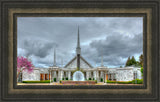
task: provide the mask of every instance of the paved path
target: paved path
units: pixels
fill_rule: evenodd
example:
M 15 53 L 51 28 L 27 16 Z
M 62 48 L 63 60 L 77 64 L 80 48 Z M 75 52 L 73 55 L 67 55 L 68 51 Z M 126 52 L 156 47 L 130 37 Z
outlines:
M 60 83 L 18 83 L 18 85 L 63 85 Z M 119 86 L 124 85 L 135 85 L 142 86 L 144 84 L 119 84 L 105 83 L 98 83 L 94 85 L 121 85 Z

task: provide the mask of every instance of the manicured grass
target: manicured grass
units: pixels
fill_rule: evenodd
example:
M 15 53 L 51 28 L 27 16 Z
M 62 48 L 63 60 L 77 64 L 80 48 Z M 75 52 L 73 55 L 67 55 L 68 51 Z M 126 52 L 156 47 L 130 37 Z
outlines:
M 124 84 L 137 84 L 135 83 L 139 84 L 143 84 L 143 79 L 135 79 L 137 80 L 127 81 L 113 81 L 107 80 L 107 83 L 111 83 Z
M 50 80 L 42 80 L 40 81 L 23 81 L 23 83 L 50 83 Z
M 136 79 L 136 80 L 132 80 L 132 83 L 135 84 L 137 80 L 137 85 L 138 84 L 142 84 L 143 83 L 143 79 Z

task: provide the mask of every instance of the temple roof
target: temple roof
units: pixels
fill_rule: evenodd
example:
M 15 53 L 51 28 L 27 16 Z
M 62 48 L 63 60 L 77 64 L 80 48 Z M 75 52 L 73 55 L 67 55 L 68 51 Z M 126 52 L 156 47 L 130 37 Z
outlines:
M 73 61 L 77 61 L 77 56 L 74 57 L 74 58 L 67 63 L 64 67 L 65 68 L 66 68 L 71 64 L 75 62 Z M 89 64 L 81 55 L 80 58 L 89 68 L 93 68 L 91 64 Z M 81 65 L 80 64 L 80 66 L 81 66 Z

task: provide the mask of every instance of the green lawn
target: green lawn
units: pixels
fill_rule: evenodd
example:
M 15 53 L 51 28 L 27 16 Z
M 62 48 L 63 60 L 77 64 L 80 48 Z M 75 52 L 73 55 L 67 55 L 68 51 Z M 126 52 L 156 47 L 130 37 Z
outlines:
M 50 83 L 50 80 L 42 80 L 40 81 L 24 81 L 21 83 Z

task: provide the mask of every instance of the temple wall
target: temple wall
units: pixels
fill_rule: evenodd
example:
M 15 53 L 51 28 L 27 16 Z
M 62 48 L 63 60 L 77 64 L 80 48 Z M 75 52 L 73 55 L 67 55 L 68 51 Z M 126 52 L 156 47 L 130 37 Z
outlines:
M 133 75 L 133 70 L 117 70 L 116 76 L 116 80 L 119 81 L 132 81 L 134 76 Z
M 111 74 L 111 80 L 115 80 L 116 79 L 118 81 L 130 81 L 134 79 L 134 73 L 137 73 L 137 77 L 135 78 L 140 79 L 142 79 L 142 75 L 140 69 L 141 68 L 119 68 L 115 69 L 105 69 L 108 70 L 107 74 Z M 45 68 L 40 69 L 42 68 L 38 68 L 34 69 L 32 73 L 29 73 L 25 71 L 23 71 L 22 76 L 22 81 L 26 81 L 29 80 L 27 81 L 35 80 L 39 81 L 40 80 L 40 76 L 41 72 L 43 74 L 49 74 L 49 70 L 47 68 L 43 69 Z M 53 70 L 51 73 L 51 80 L 54 80 L 52 79 L 57 78 L 57 80 L 62 80 L 62 78 L 64 78 L 68 77 L 69 80 L 72 79 L 71 75 L 71 71 L 66 71 L 66 72 L 62 70 L 60 71 L 57 70 L 57 72 Z M 96 80 L 100 80 L 101 78 L 105 78 L 104 75 L 104 71 L 97 71 L 97 69 L 90 71 L 86 71 L 85 74 L 85 79 L 94 78 Z M 110 77 L 109 75 L 107 79 L 109 79 Z
M 40 71 L 38 70 L 33 70 L 33 72 L 29 73 L 27 71 L 23 71 L 22 76 L 22 81 L 40 81 Z

